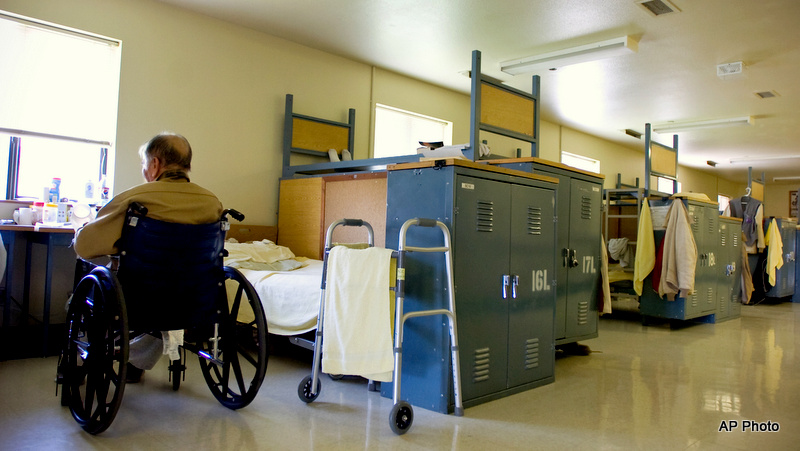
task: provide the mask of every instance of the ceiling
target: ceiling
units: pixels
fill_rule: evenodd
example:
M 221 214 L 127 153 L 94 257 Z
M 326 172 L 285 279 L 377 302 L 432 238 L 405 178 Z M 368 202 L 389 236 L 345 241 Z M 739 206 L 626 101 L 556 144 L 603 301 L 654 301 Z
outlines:
M 482 51 L 482 72 L 530 93 L 532 73 L 513 76 L 501 72 L 499 62 L 626 35 L 638 39 L 638 52 L 541 72 L 541 119 L 643 150 L 643 141 L 625 134 L 626 128 L 644 133 L 645 123 L 655 124 L 752 116 L 754 125 L 679 132 L 679 163 L 699 168 L 733 181 L 746 181 L 749 167 L 757 179 L 763 172 L 767 183 L 800 183 L 800 0 L 670 0 L 677 12 L 656 16 L 634 0 L 503 0 L 499 1 L 455 0 L 225 0 L 160 0 L 167 3 L 256 29 L 291 41 L 459 91 L 469 93 L 469 79 L 460 73 L 470 68 L 472 50 Z M 740 75 L 718 78 L 716 65 L 742 61 L 745 69 Z M 673 135 L 655 135 L 657 140 L 671 145 Z M 762 100 L 757 92 L 772 92 L 776 96 Z M 791 181 L 774 181 L 774 177 L 799 177 Z M 714 167 L 707 164 L 708 159 L 718 164 Z

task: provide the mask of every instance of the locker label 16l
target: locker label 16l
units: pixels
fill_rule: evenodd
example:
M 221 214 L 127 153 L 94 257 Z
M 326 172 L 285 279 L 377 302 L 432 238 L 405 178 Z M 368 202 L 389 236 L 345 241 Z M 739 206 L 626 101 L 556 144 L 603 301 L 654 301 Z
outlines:
M 548 272 L 545 268 L 544 270 L 532 270 L 532 292 L 548 291 L 552 290 L 547 276 Z

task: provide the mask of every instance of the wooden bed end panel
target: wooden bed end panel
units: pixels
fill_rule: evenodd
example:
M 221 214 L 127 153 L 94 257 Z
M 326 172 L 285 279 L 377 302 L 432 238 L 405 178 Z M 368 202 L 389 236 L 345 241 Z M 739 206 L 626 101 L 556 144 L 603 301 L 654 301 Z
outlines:
M 536 138 L 534 130 L 535 119 L 534 115 L 535 105 L 534 101 L 484 83 L 481 87 L 481 116 L 480 121 L 485 124 L 499 127 Z
M 277 242 L 277 226 L 248 225 L 246 224 L 230 224 L 230 228 L 226 235 L 226 239 L 234 238 L 241 243 L 252 241 L 260 241 L 264 239 L 267 239 L 273 242 Z
M 278 225 L 278 237 L 277 244 L 288 247 L 298 256 L 320 259 L 324 240 L 322 228 L 324 196 L 323 181 L 322 177 L 308 177 L 310 178 L 287 179 L 280 181 Z
M 307 119 L 294 117 L 293 122 L 292 147 L 309 150 L 313 150 L 325 153 L 330 149 L 335 149 L 340 156 L 343 149 L 347 149 L 349 144 L 349 135 L 350 131 L 348 127 L 314 121 Z M 349 149 L 352 153 L 354 149 Z

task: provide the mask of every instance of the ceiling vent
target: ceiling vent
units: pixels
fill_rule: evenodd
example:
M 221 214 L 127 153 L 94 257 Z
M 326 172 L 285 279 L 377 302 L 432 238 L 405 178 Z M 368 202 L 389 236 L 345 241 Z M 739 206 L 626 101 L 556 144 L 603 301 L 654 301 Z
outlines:
M 774 91 L 764 91 L 760 92 L 756 92 L 755 95 L 760 98 L 764 99 L 776 97 L 779 95 Z
M 681 11 L 678 8 L 668 0 L 638 0 L 639 5 L 640 5 L 651 13 L 655 16 L 661 16 L 667 14 Z
M 742 73 L 744 68 L 744 63 L 740 61 L 730 63 L 720 64 L 716 66 L 717 72 L 717 77 L 725 77 L 729 76 L 738 75 Z
M 636 131 L 632 129 L 625 129 L 625 133 L 628 135 L 637 139 L 641 139 L 642 133 Z

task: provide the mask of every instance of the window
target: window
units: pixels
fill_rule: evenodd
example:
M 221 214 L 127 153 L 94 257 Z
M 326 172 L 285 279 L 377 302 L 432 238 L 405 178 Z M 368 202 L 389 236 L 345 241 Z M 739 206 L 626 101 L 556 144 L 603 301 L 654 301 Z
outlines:
M 421 142 L 441 142 L 445 145 L 452 145 L 452 122 L 423 115 L 376 103 L 375 114 L 374 158 L 416 154 Z
M 583 170 L 596 173 L 600 173 L 600 161 L 587 157 L 563 151 L 561 153 L 561 163 L 570 166 Z
M 0 57 L 4 68 L 14 68 L 0 71 L 0 158 L 0 177 L 6 174 L 5 198 L 41 198 L 45 186 L 49 187 L 53 178 L 61 178 L 61 196 L 78 201 L 84 198 L 86 182 L 91 181 L 99 186 L 105 176 L 107 185 L 111 185 L 113 173 L 106 173 L 106 168 L 113 168 L 121 51 L 121 41 L 9 13 L 0 10 Z
M 675 194 L 681 192 L 681 183 L 677 181 L 677 189 L 678 190 L 674 191 L 674 186 L 673 179 L 664 177 L 657 177 L 657 191 L 661 193 Z
M 726 195 L 720 194 L 718 194 L 718 206 L 720 214 L 725 213 L 723 212 L 727 209 L 731 199 L 731 197 Z

